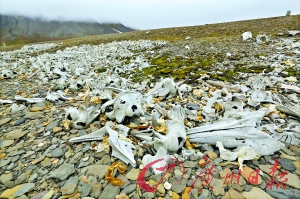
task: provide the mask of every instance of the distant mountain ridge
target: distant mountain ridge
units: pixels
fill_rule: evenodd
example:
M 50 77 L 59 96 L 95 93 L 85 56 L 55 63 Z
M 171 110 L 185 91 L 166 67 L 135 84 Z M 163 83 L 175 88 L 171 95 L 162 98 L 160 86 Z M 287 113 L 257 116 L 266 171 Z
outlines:
M 127 32 L 134 31 L 134 29 L 129 28 L 119 23 L 110 23 L 88 22 L 64 21 L 48 21 L 37 18 L 33 18 L 21 16 L 4 15 L 0 15 L 0 41 L 9 44 L 16 44 L 36 42 L 52 40 L 56 40 L 93 35 L 98 35 L 105 34 Z

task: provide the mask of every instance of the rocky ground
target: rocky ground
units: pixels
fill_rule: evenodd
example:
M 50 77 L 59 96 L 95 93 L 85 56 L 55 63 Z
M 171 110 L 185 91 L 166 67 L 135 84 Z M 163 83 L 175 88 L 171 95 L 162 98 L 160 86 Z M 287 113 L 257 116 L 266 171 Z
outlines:
M 268 102 L 262 102 L 255 106 L 248 105 L 245 98 L 243 107 L 254 111 L 265 107 L 269 110 L 260 124 L 274 124 L 277 133 L 283 133 L 278 140 L 286 146 L 273 154 L 261 156 L 258 160 L 246 160 L 238 181 L 231 176 L 239 176 L 239 166 L 235 160 L 230 163 L 221 157 L 218 147 L 204 143 L 194 145 L 187 142 L 184 147 L 194 152 L 186 156 L 181 149 L 173 155 L 181 161 L 183 165 L 178 164 L 165 174 L 154 174 L 150 168 L 145 175 L 145 181 L 152 186 L 159 184 L 155 192 L 148 192 L 142 189 L 137 180 L 139 174 L 146 165 L 141 164 L 143 157 L 147 154 L 155 155 L 152 145 L 133 136 L 132 132 L 147 128 L 165 132 L 157 128 L 158 123 L 171 118 L 163 117 L 149 121 L 135 118 L 123 123 L 131 129 L 128 137 L 136 148 L 132 152 L 137 163 L 136 168 L 129 164 L 121 170 L 112 167 L 113 163 L 121 161 L 105 150 L 98 152 L 94 149 L 100 141 L 71 143 L 69 139 L 89 134 L 104 126 L 110 120 L 103 112 L 84 128 L 77 129 L 67 124 L 65 116 L 67 107 L 78 107 L 82 104 L 86 107 L 97 106 L 100 102 L 92 101 L 92 96 L 87 95 L 88 83 L 77 89 L 63 89 L 65 95 L 71 98 L 67 100 L 45 100 L 47 93 L 56 90 L 56 82 L 62 75 L 44 72 L 34 74 L 39 66 L 37 58 L 50 60 L 51 70 L 57 66 L 58 60 L 62 63 L 67 60 L 74 65 L 82 59 L 81 67 L 98 62 L 95 54 L 81 55 L 65 56 L 70 52 L 80 52 L 86 48 L 74 47 L 60 52 L 40 54 L 41 49 L 35 50 L 30 48 L 16 52 L 3 52 L 0 69 L 10 69 L 19 74 L 1 79 L 0 110 L 0 198 L 36 199 L 41 198 L 97 198 L 102 199 L 125 198 L 186 198 L 196 199 L 215 198 L 220 199 L 253 198 L 300 198 L 300 175 L 299 114 L 300 80 L 299 76 L 300 66 L 300 55 L 299 34 L 291 35 L 283 31 L 281 35 L 259 44 L 255 40 L 242 41 L 240 37 L 216 38 L 196 41 L 188 38 L 182 41 L 151 44 L 146 42 L 130 44 L 132 54 L 118 58 L 123 67 L 133 58 L 140 56 L 155 66 L 141 67 L 141 63 L 134 63 L 130 72 L 119 75 L 132 79 L 131 88 L 141 86 L 143 80 L 148 80 L 144 92 L 146 92 L 158 82 L 160 77 L 172 77 L 176 81 L 185 80 L 192 90 L 183 94 L 183 100 L 176 96 L 170 99 L 164 99 L 164 95 L 153 99 L 166 110 L 171 110 L 171 104 L 179 104 L 183 106 L 189 103 L 201 107 L 196 118 L 186 118 L 185 123 L 186 129 L 206 124 L 210 120 L 201 113 L 206 104 L 203 97 L 211 97 L 214 91 L 223 88 L 209 83 L 209 80 L 219 80 L 239 90 L 241 85 L 251 88 L 251 78 L 258 74 L 266 77 L 271 81 L 265 82 L 266 90 L 291 101 L 294 107 L 286 107 L 279 111 Z M 103 66 L 91 66 L 98 78 L 112 75 L 103 71 Z M 31 102 L 15 98 L 16 94 L 26 98 L 43 98 L 43 101 Z M 122 185 L 115 185 L 107 179 L 108 173 L 120 180 Z M 252 180 L 256 169 L 261 169 L 256 180 Z M 102 46 L 101 50 L 110 48 L 114 50 L 113 46 Z M 221 113 L 216 115 L 216 121 L 223 117 Z M 205 179 L 197 177 L 200 173 L 205 174 Z M 80 76 L 73 75 L 70 79 L 79 79 Z M 147 112 L 151 113 L 152 108 L 147 106 Z M 214 168 L 212 173 L 208 173 L 208 168 Z M 288 135 L 286 128 L 293 132 Z M 165 182 L 170 182 L 170 189 Z M 273 179 L 275 184 L 269 186 Z M 17 105 L 12 109 L 12 103 Z M 264 129 L 266 133 L 274 134 Z

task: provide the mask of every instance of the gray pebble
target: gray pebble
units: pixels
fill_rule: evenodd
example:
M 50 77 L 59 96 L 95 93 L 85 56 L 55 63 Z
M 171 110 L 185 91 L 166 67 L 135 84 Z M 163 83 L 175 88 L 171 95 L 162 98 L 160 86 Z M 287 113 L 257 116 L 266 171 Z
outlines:
M 15 185 L 18 185 L 23 183 L 23 181 L 24 183 L 27 178 L 27 174 L 25 173 L 23 173 L 19 176 L 18 177 L 15 181 Z
M 177 179 L 173 177 L 171 177 L 169 181 L 172 185 L 171 190 L 179 194 L 180 193 L 186 188 L 187 181 L 186 179 L 182 179 L 179 181 L 177 181 Z
M 21 118 L 12 125 L 17 126 L 18 126 L 23 123 L 24 123 L 26 119 L 23 117 Z
M 15 192 L 13 196 L 16 197 L 23 195 L 28 192 L 35 187 L 35 184 L 33 183 L 26 183 L 24 184 Z
M 9 159 L 3 159 L 1 160 L 0 161 L 0 167 L 3 167 L 7 165 L 11 162 Z
M 35 173 L 33 174 L 29 177 L 28 182 L 33 182 L 36 178 L 37 180 L 38 175 L 39 174 Z
M 65 152 L 61 147 L 54 149 L 51 153 L 54 158 L 56 158 L 64 156 Z
M 76 172 L 75 167 L 74 169 L 74 165 L 67 163 L 66 163 L 62 165 L 58 168 L 53 171 L 49 177 L 51 178 L 55 178 L 61 180 L 65 180 L 67 177 Z
M 81 196 L 82 197 L 87 197 L 91 191 L 92 187 L 88 184 L 87 183 L 83 183 L 80 190 Z
M 64 185 L 62 189 L 62 195 L 70 195 L 74 193 L 77 187 L 79 181 L 77 176 L 73 177 L 70 177 Z
M 288 170 L 289 171 L 294 171 L 296 170 L 296 166 L 294 165 L 293 161 L 285 158 L 278 158 L 278 161 L 283 168 L 284 169 Z
M 5 174 L 5 173 L 1 175 L 0 178 L 0 182 L 3 184 L 13 179 L 13 173 L 9 173 Z
M 111 164 L 111 160 L 109 155 L 104 155 L 101 160 L 98 161 L 97 164 L 106 165 L 110 165 Z
M 129 185 L 122 190 L 121 193 L 124 193 L 128 195 L 136 190 L 136 184 L 133 184 Z
M 111 198 L 111 199 L 116 197 L 116 194 L 117 196 L 120 192 L 120 188 L 118 186 L 114 186 L 110 184 L 107 184 L 109 185 L 105 186 L 104 190 L 102 192 L 100 197 L 98 198 L 101 199 L 106 199 Z
M 46 126 L 45 131 L 52 131 L 53 128 L 57 126 L 58 126 L 58 122 L 56 121 L 54 121 L 52 122 Z
M 271 196 L 277 199 L 277 198 L 280 199 L 293 199 L 300 198 L 300 190 L 298 189 L 283 189 L 280 187 L 277 188 L 276 185 L 273 185 L 271 190 L 271 187 L 266 189 L 266 192 Z

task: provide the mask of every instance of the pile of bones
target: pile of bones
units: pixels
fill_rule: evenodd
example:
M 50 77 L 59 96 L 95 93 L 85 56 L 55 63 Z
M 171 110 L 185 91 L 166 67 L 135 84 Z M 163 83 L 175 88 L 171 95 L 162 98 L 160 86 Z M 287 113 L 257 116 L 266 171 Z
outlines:
M 182 161 L 193 155 L 202 155 L 196 147 L 205 144 L 216 145 L 219 149 L 221 159 L 229 161 L 237 160 L 242 170 L 244 160 L 251 160 L 265 155 L 269 155 L 283 148 L 284 144 L 299 145 L 300 131 L 300 110 L 299 97 L 300 89 L 295 77 L 288 79 L 281 76 L 281 71 L 287 67 L 299 67 L 300 60 L 294 55 L 298 55 L 300 43 L 290 38 L 281 41 L 274 47 L 279 49 L 288 48 L 296 51 L 293 55 L 275 54 L 277 62 L 273 71 L 269 73 L 253 74 L 244 74 L 244 82 L 227 83 L 210 80 L 208 74 L 196 80 L 194 85 L 185 84 L 184 81 L 176 82 L 171 78 L 156 80 L 150 77 L 143 82 L 133 83 L 130 78 L 125 78 L 121 76 L 135 69 L 141 70 L 150 66 L 146 58 L 159 54 L 159 48 L 168 43 L 164 41 L 150 41 L 144 40 L 115 42 L 93 46 L 87 45 L 69 47 L 51 54 L 47 53 L 41 53 L 37 56 L 31 56 L 31 53 L 53 48 L 59 44 L 48 44 L 25 46 L 21 49 L 9 52 L 1 52 L 0 75 L 2 79 L 14 78 L 22 74 L 26 76 L 28 80 L 40 85 L 51 85 L 52 90 L 43 93 L 37 94 L 36 98 L 26 98 L 16 95 L 14 99 L 0 99 L 0 104 L 11 104 L 11 109 L 22 109 L 21 105 L 15 102 L 37 103 L 46 100 L 56 103 L 66 100 L 84 101 L 89 102 L 89 106 L 70 107 L 66 108 L 63 123 L 66 130 L 88 128 L 90 124 L 96 120 L 106 121 L 97 130 L 82 136 L 71 138 L 69 142 L 97 142 L 91 148 L 97 151 L 104 151 L 132 166 L 145 165 L 159 158 L 175 157 Z M 141 161 L 137 162 L 132 152 L 136 144 L 152 146 L 152 154 L 146 154 Z M 167 159 L 152 167 L 160 167 L 169 164 Z M 295 64 L 285 65 L 281 63 L 287 60 Z M 105 68 L 105 72 L 97 72 L 100 67 Z M 275 88 L 284 92 L 278 93 Z M 129 63 L 124 61 L 130 59 Z

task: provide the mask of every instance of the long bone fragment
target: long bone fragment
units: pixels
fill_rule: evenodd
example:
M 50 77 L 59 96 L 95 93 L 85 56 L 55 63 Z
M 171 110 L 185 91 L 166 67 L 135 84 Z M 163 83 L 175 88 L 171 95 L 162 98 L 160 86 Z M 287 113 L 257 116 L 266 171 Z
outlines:
M 215 145 L 217 141 L 221 141 L 225 147 L 230 148 L 234 148 L 246 146 L 252 147 L 254 151 L 260 155 L 267 155 L 272 154 L 277 151 L 284 147 L 284 145 L 273 138 L 269 135 L 260 131 L 259 129 L 255 128 L 257 123 L 263 116 L 263 111 L 258 111 L 252 113 L 248 112 L 241 114 L 242 118 L 231 119 L 217 122 L 210 124 L 205 125 L 187 130 L 187 134 L 189 138 L 190 142 L 207 143 Z
M 208 84 L 213 86 L 219 89 L 223 89 L 224 87 L 230 92 L 238 93 L 242 91 L 238 88 L 234 86 L 227 85 L 222 82 L 214 81 L 210 80 L 206 80 L 206 84 L 207 82 Z
M 109 126 L 106 126 L 106 128 L 109 134 L 109 138 L 108 141 L 112 148 L 112 156 L 114 156 L 118 158 L 127 164 L 129 163 L 134 167 L 136 166 L 136 162 L 134 159 L 134 154 L 132 153 L 132 149 L 136 149 L 134 145 L 129 142 L 127 140 L 119 138 L 118 133 L 110 128 Z

